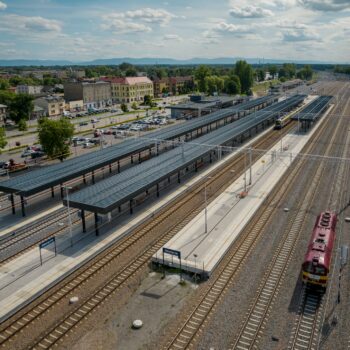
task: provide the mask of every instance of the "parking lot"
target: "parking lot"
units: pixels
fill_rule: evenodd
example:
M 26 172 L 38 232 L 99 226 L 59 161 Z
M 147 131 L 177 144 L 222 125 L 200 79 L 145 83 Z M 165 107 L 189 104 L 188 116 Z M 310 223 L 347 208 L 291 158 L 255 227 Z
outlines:
M 140 118 L 132 122 L 127 122 L 113 126 L 104 127 L 103 119 L 95 116 L 91 118 L 86 122 L 89 129 L 93 128 L 94 131 L 85 133 L 84 135 L 73 137 L 71 145 L 71 157 L 77 156 L 105 147 L 111 146 L 121 142 L 128 137 L 141 137 L 151 131 L 171 125 L 175 123 L 183 123 L 183 120 L 176 121 L 171 119 L 168 111 L 154 111 L 150 112 L 148 117 Z M 0 161 L 3 165 L 11 159 L 17 164 L 25 164 L 29 166 L 42 163 L 55 162 L 55 161 L 48 161 L 42 151 L 39 144 L 35 146 L 29 146 L 23 150 L 9 154 L 4 153 L 0 155 Z M 1 168 L 1 173 L 7 176 L 7 171 Z

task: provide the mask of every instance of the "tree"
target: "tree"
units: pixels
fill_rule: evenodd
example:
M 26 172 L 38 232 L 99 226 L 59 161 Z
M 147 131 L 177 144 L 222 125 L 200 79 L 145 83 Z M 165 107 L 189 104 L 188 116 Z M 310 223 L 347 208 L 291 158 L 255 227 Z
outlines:
M 198 88 L 200 92 L 206 92 L 207 90 L 206 77 L 210 75 L 210 69 L 208 66 L 204 65 L 201 65 L 196 69 L 195 74 L 195 79 L 197 80 Z
M 271 76 L 274 77 L 277 73 L 278 71 L 276 66 L 274 65 L 272 65 L 268 67 L 268 70 Z
M 256 74 L 257 81 L 261 82 L 265 80 L 265 71 L 262 69 L 256 69 L 255 72 L 255 76 Z
M 239 78 L 241 86 L 241 92 L 247 94 L 248 94 L 250 90 L 253 85 L 254 80 L 253 77 L 253 70 L 251 66 L 246 61 L 242 60 L 238 61 L 237 60 L 234 71 L 235 73 Z
M 47 118 L 43 118 L 40 122 L 38 126 L 38 135 L 39 141 L 43 149 L 50 158 L 57 158 L 62 161 L 69 156 L 70 152 L 70 148 L 69 147 L 70 141 L 74 134 L 74 126 L 70 122 L 68 118 L 63 117 L 58 120 L 52 120 Z
M 240 94 L 241 90 L 240 80 L 239 77 L 231 72 L 231 73 L 225 80 L 225 92 L 229 94 Z
M 2 126 L 0 129 L 0 152 L 1 154 L 1 149 L 2 149 L 7 145 L 6 136 L 5 130 Z
M 0 79 L 0 90 L 7 90 L 10 86 L 8 80 L 4 79 Z
M 132 109 L 137 110 L 138 109 L 138 105 L 135 103 L 137 102 L 133 102 L 132 107 L 131 105 Z
M 288 79 L 286 80 L 294 78 L 296 73 L 296 69 L 294 64 L 286 63 L 279 69 L 279 78 L 285 77 L 284 78 Z
M 152 97 L 149 95 L 145 95 L 144 98 L 144 102 L 143 104 L 145 105 L 152 106 L 153 102 L 152 101 Z
M 12 92 L 4 90 L 0 90 L 0 104 L 4 104 L 10 107 L 10 106 L 16 97 L 16 96 L 17 95 Z
M 128 77 L 135 77 L 137 75 L 137 71 L 135 67 L 132 67 L 128 68 L 125 72 L 125 76 Z
M 34 107 L 33 102 L 33 97 L 29 95 L 25 94 L 17 94 L 9 106 L 10 114 L 10 119 L 12 119 L 17 125 L 21 119 L 26 120 L 28 120 L 33 111 Z
M 223 91 L 224 87 L 224 79 L 220 77 L 212 75 L 211 76 L 207 76 L 205 79 L 205 84 L 207 88 L 206 92 L 212 95 L 213 94 L 216 92 L 218 93 Z
M 297 77 L 304 80 L 311 80 L 313 76 L 313 71 L 310 65 L 306 65 L 297 73 Z
M 25 131 L 29 128 L 27 128 L 27 124 L 25 120 L 23 119 L 21 119 L 20 121 L 19 119 L 18 126 L 19 131 Z
M 121 105 L 121 109 L 124 113 L 128 112 L 128 108 L 126 104 L 124 103 L 122 104 Z

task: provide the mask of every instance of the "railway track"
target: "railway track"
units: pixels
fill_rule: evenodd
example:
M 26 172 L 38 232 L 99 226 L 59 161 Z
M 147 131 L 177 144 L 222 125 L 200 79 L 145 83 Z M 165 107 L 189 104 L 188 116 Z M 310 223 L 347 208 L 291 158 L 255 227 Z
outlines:
M 34 326 L 35 322 L 55 308 L 81 287 L 84 286 L 95 277 L 103 272 L 105 268 L 112 265 L 123 253 L 127 255 L 131 248 L 141 243 L 146 235 L 150 235 L 153 239 L 147 246 L 143 246 L 142 250 L 128 263 L 121 268 L 95 292 L 75 308 L 71 307 L 72 311 L 54 324 L 52 328 L 39 339 L 34 347 L 47 348 L 56 343 L 75 326 L 113 294 L 136 274 L 148 265 L 153 254 L 168 240 L 172 237 L 189 221 L 199 213 L 203 205 L 202 193 L 205 185 L 203 181 L 199 186 L 179 199 L 175 204 L 170 204 L 150 222 L 145 224 L 135 232 L 120 241 L 78 272 L 71 278 L 66 280 L 54 291 L 46 293 L 42 300 L 31 307 L 27 307 L 25 311 L 13 317 L 5 323 L 0 332 L 0 346 L 5 347 L 26 329 L 30 326 Z M 234 167 L 237 173 L 237 166 L 243 168 L 244 156 L 238 156 L 235 160 L 217 170 L 214 176 L 207 183 L 209 196 L 214 197 L 214 193 L 222 191 L 233 181 L 232 176 L 229 170 Z M 257 141 L 254 146 L 259 149 L 269 144 L 274 144 L 283 133 L 277 133 L 271 131 L 265 139 Z M 166 231 L 155 237 L 161 225 L 166 225 Z M 291 129 L 296 125 L 290 125 Z
M 299 301 L 298 310 L 294 325 L 288 345 L 288 349 L 293 350 L 303 350 L 307 349 L 312 350 L 317 350 L 319 346 L 319 340 L 320 336 L 319 332 L 322 326 L 322 322 L 324 318 L 325 301 L 329 292 L 329 287 L 326 294 L 323 298 L 319 295 L 311 294 L 303 285 Z M 338 213 L 341 210 L 340 206 L 347 203 L 348 199 L 343 197 L 342 194 L 343 183 L 347 181 L 344 176 L 345 170 L 345 165 L 344 162 L 337 164 L 337 174 L 332 185 L 331 195 L 329 198 L 327 208 Z M 348 108 L 349 103 L 349 99 L 347 99 L 342 114 L 344 114 Z M 333 259 L 331 272 L 334 269 L 335 259 Z M 346 139 L 346 145 L 349 146 L 349 135 Z M 343 127 L 343 132 L 348 133 L 347 127 Z M 347 147 L 344 147 L 343 153 L 347 154 Z M 346 97 L 346 92 L 342 95 Z M 343 201 L 338 201 L 340 197 Z
M 289 341 L 288 349 L 293 350 L 303 350 L 307 349 L 318 350 L 318 344 L 317 340 L 318 336 L 318 332 L 320 328 L 321 318 L 323 307 L 322 298 L 320 294 L 312 294 L 307 291 L 304 285 L 301 292 L 301 300 L 298 311 L 298 316 L 292 331 L 294 333 L 294 337 Z
M 250 225 L 250 230 L 239 239 L 238 243 L 234 244 L 230 254 L 230 258 L 225 262 L 224 266 L 220 271 L 213 282 L 204 294 L 184 322 L 171 341 L 166 344 L 165 348 L 170 349 L 184 349 L 193 346 L 198 336 L 210 318 L 210 316 L 218 303 L 234 279 L 239 269 L 259 238 L 267 224 L 279 201 L 277 199 L 264 206 L 264 210 L 258 220 L 254 220 L 254 225 Z M 235 347 L 243 349 L 250 348 L 251 344 L 259 335 L 260 328 L 263 324 L 264 318 L 267 315 L 271 299 L 278 287 L 284 267 L 280 260 L 283 256 L 287 259 L 294 246 L 292 240 L 286 237 L 285 246 L 281 248 L 281 256 L 276 255 L 275 263 L 276 263 L 275 269 L 271 269 L 271 279 L 261 286 L 266 288 L 261 291 L 261 298 L 256 301 L 256 309 L 251 312 L 251 322 L 246 324 L 246 329 L 242 331 L 241 338 L 237 340 Z M 284 181 L 280 181 L 278 189 L 274 191 L 277 198 L 281 199 L 290 187 L 286 186 Z M 300 162 L 298 167 L 294 168 L 291 178 L 295 178 L 302 166 L 303 162 Z M 316 134 L 318 135 L 324 130 L 327 123 L 326 122 Z M 309 195 L 312 196 L 312 190 Z M 311 142 L 310 148 L 313 147 Z M 301 214 L 299 220 L 301 220 Z
M 67 229 L 67 225 L 58 226 L 63 221 L 67 220 L 68 216 L 66 208 L 61 208 L 53 213 L 45 217 L 41 220 L 27 226 L 21 228 L 13 232 L 13 234 L 0 241 L 0 266 L 5 264 L 17 258 L 38 244 L 50 237 L 57 235 Z M 80 220 L 74 218 L 78 211 L 72 209 L 71 214 L 73 219 L 72 226 L 80 222 Z
M 308 177 L 312 179 L 304 198 L 297 205 L 298 210 L 290 219 L 283 235 L 283 239 L 279 246 L 278 250 L 268 268 L 268 272 L 264 276 L 259 288 L 256 296 L 247 314 L 239 333 L 231 347 L 233 349 L 249 349 L 256 348 L 260 337 L 264 329 L 273 305 L 283 281 L 286 271 L 293 257 L 293 254 L 304 224 L 306 212 L 313 200 L 322 179 L 322 175 L 325 169 L 325 163 L 320 163 L 316 168 L 313 175 Z M 304 292 L 300 309 L 305 311 L 305 317 L 300 317 L 300 328 L 298 324 L 294 328 L 300 331 L 300 335 L 289 349 L 297 349 L 296 345 L 306 348 L 306 329 L 304 326 L 310 321 L 313 314 L 312 325 L 309 329 L 309 345 L 316 343 L 314 336 L 317 330 L 317 321 L 320 322 L 319 315 L 319 304 L 313 305 L 310 297 Z M 327 156 L 335 146 L 337 140 L 338 132 L 343 132 L 340 128 L 341 124 L 339 119 L 336 130 L 331 137 L 325 137 L 330 140 L 325 152 Z M 327 134 L 332 130 L 328 127 Z M 310 313 L 314 306 L 314 313 Z M 304 313 L 300 311 L 301 316 Z

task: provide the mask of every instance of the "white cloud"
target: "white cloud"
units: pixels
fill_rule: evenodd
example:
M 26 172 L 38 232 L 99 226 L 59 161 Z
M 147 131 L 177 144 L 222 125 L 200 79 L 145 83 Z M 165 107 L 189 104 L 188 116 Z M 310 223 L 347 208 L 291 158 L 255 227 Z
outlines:
M 133 11 L 128 11 L 121 13 L 113 13 L 105 17 L 114 18 L 121 18 L 137 20 L 143 21 L 149 23 L 156 23 L 162 25 L 168 24 L 172 19 L 177 17 L 177 16 L 165 10 L 161 9 L 145 8 Z
M 213 30 L 217 32 L 228 33 L 234 33 L 238 34 L 247 33 L 251 33 L 254 27 L 254 25 L 249 26 L 247 25 L 236 25 L 231 23 L 227 23 L 223 21 L 224 22 L 217 23 L 213 28 Z
M 275 10 L 279 10 L 296 6 L 299 0 L 254 0 L 254 5 L 258 7 L 267 7 L 272 8 Z M 232 7 L 236 7 L 239 5 L 242 7 L 250 7 L 251 5 L 251 0 L 241 0 L 239 1 L 235 0 L 231 0 L 230 3 Z
M 309 8 L 313 10 L 322 11 L 340 11 L 348 9 L 350 9 L 350 1 L 348 0 L 299 0 L 299 3 L 305 7 Z
M 151 32 L 152 30 L 150 27 L 143 24 L 126 21 L 119 19 L 108 20 L 108 24 L 102 24 L 102 29 L 106 30 L 110 30 L 117 33 L 130 33 L 147 32 Z
M 265 9 L 261 7 L 250 6 L 246 6 L 244 7 L 233 7 L 229 12 L 231 16 L 239 18 L 260 18 L 269 17 L 273 16 L 273 12 L 267 9 Z
M 311 41 L 315 41 L 320 39 L 319 35 L 312 30 L 310 29 L 298 29 L 300 30 L 294 29 L 296 30 L 291 29 L 286 31 L 282 33 L 283 39 L 284 41 L 289 42 L 296 42 Z
M 4 10 L 8 7 L 7 6 L 4 2 L 0 1 L 0 10 Z
M 62 29 L 62 25 L 59 21 L 47 19 L 39 16 L 35 17 L 30 17 L 22 16 L 11 14 L 12 15 L 1 16 L 1 22 L 0 31 L 9 32 L 16 34 L 26 35 L 29 33 L 41 35 L 48 34 L 60 34 Z
M 168 35 L 164 35 L 163 39 L 166 40 L 170 40 L 179 41 L 179 42 L 184 40 L 180 36 L 176 34 L 166 34 Z
M 24 21 L 24 25 L 25 29 L 28 29 L 32 31 L 43 32 L 41 31 L 48 32 L 60 32 L 62 28 L 60 22 L 53 20 L 46 19 L 42 17 L 26 17 Z

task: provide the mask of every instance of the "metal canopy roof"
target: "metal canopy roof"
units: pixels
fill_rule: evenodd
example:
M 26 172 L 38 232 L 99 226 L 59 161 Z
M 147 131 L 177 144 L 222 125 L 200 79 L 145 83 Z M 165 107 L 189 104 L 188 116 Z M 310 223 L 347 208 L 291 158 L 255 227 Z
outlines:
M 320 96 L 317 98 L 304 108 L 301 112 L 296 114 L 293 118 L 294 120 L 307 121 L 312 122 L 316 120 L 328 105 L 333 96 Z
M 158 183 L 204 156 L 219 145 L 222 145 L 239 136 L 265 121 L 278 117 L 279 113 L 287 111 L 291 108 L 301 103 L 304 99 L 306 95 L 297 95 L 274 105 L 268 111 L 263 110 L 220 128 L 197 139 L 195 143 L 185 143 L 181 146 L 133 167 L 102 181 L 95 185 L 91 186 L 71 195 L 69 200 L 70 206 L 88 211 L 106 214 L 112 210 Z
M 198 119 L 192 120 L 180 125 L 173 126 L 147 134 L 147 140 L 135 139 L 128 139 L 116 145 L 100 150 L 73 158 L 60 163 L 43 168 L 0 182 L 0 190 L 7 193 L 15 193 L 25 196 L 29 196 L 78 177 L 95 170 L 108 165 L 119 160 L 147 149 L 155 144 L 155 139 L 165 140 L 169 140 L 183 135 L 244 110 L 250 109 L 267 102 L 275 100 L 276 96 L 265 96 L 265 97 L 253 100 L 238 106 L 212 113 Z

